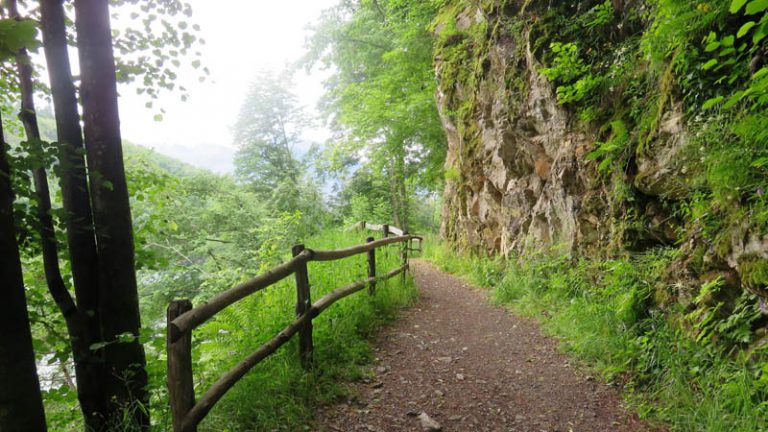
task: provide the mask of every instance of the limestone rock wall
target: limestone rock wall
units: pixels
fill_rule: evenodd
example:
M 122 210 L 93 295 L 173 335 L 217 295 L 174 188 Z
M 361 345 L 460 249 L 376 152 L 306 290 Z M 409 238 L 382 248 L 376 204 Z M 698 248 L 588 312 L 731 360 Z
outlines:
M 603 193 L 587 173 L 584 156 L 594 138 L 572 127 L 572 118 L 558 103 L 554 90 L 548 81 L 536 71 L 539 66 L 531 53 L 527 35 L 500 34 L 492 41 L 474 96 L 471 117 L 458 118 L 450 113 L 462 97 L 467 97 L 472 91 L 455 82 L 450 95 L 441 91 L 438 95 L 441 116 L 448 138 L 447 171 L 457 173 L 457 178 L 448 178 L 444 195 L 442 235 L 470 246 L 504 254 L 531 247 L 558 245 L 570 250 L 581 245 L 607 244 L 610 231 L 605 214 L 607 204 Z M 468 10 L 464 15 L 464 26 L 477 25 L 486 18 L 481 12 Z M 444 65 L 438 57 L 438 74 Z M 473 17 L 474 23 L 467 22 L 469 16 Z

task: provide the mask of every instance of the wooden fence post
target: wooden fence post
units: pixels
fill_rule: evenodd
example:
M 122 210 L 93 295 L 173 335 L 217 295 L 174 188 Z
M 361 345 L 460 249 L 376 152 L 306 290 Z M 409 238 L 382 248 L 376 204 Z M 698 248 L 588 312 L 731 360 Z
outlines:
M 184 419 L 195 403 L 194 386 L 192 372 L 191 337 L 191 330 L 182 335 L 175 343 L 171 343 L 171 322 L 181 314 L 192 309 L 192 304 L 190 300 L 175 300 L 168 305 L 167 314 L 167 382 L 169 393 L 169 402 L 171 408 L 173 428 L 174 432 L 181 432 Z M 195 424 L 184 432 L 196 432 L 197 428 Z
M 302 261 L 297 267 L 295 271 L 295 276 L 297 293 L 296 316 L 300 316 L 309 311 L 311 304 L 310 286 L 309 285 L 307 265 L 306 261 Z M 299 354 L 302 367 L 306 370 L 311 369 L 313 364 L 313 352 L 312 321 L 308 320 L 306 324 L 299 330 Z M 303 244 L 299 244 L 292 247 L 292 253 L 294 258 L 305 249 Z
M 367 252 L 368 260 L 368 278 L 375 278 L 376 274 L 376 269 L 375 248 L 374 248 Z M 375 295 L 376 289 L 376 282 L 374 281 L 369 284 L 369 291 L 368 289 L 370 295 Z M 369 237 L 365 240 L 369 243 L 375 241 L 374 237 Z
M 383 234 L 383 238 L 387 238 L 389 235 L 389 225 L 385 224 L 383 225 L 382 226 Z

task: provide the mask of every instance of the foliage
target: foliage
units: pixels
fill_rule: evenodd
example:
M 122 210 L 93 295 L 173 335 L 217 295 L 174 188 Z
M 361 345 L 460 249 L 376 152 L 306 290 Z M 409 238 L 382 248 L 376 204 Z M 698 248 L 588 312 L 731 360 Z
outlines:
M 207 80 L 209 69 L 201 63 L 202 54 L 199 49 L 206 41 L 198 35 L 202 29 L 192 19 L 193 11 L 189 3 L 182 0 L 111 0 L 113 24 L 113 45 L 118 83 L 131 83 L 137 93 L 147 97 L 146 107 L 157 111 L 156 119 L 161 120 L 165 112 L 162 106 L 155 106 L 163 91 L 176 92 L 183 101 L 188 98 L 188 90 L 176 82 L 180 71 L 185 68 L 194 71 L 200 81 Z M 36 38 L 34 43 L 24 44 L 29 48 L 37 48 L 40 44 L 35 30 L 40 20 L 39 9 L 25 1 L 19 1 L 19 7 L 26 20 L 13 24 L 9 22 L 3 25 L 8 29 L 17 26 L 24 31 L 24 38 Z M 0 86 L 4 91 L 2 95 L 2 106 L 6 119 L 12 118 L 8 110 L 19 102 L 18 78 L 10 66 L 6 63 L 1 67 L 4 73 Z M 67 38 L 71 47 L 76 48 L 76 39 L 74 35 L 74 11 L 71 3 L 65 3 L 68 22 L 72 27 L 68 32 Z M 15 44 L 16 37 L 0 29 L 0 39 L 6 43 Z M 36 82 L 36 89 L 48 96 L 51 92 L 43 82 Z M 37 63 L 42 57 L 33 57 L 35 71 L 42 70 Z
M 554 81 L 562 84 L 557 86 L 556 90 L 558 102 L 562 104 L 566 104 L 581 101 L 588 97 L 599 84 L 600 79 L 591 74 L 590 69 L 579 55 L 578 48 L 576 44 L 572 42 L 564 44 L 557 42 L 553 42 L 550 46 L 551 52 L 555 54 L 552 67 L 539 69 L 539 73 Z
M 306 123 L 304 116 L 297 104 L 296 96 L 289 90 L 291 84 L 263 71 L 254 81 L 242 106 L 234 131 L 235 142 L 239 148 L 235 161 L 237 175 L 259 194 L 268 194 L 277 189 L 282 182 L 296 183 L 299 175 L 298 163 L 294 158 L 293 152 L 301 137 L 301 132 Z
M 340 135 L 329 156 L 332 166 L 338 171 L 344 170 L 352 163 L 365 165 L 389 182 L 392 218 L 395 223 L 407 225 L 410 214 L 410 202 L 415 188 L 434 190 L 441 186 L 442 164 L 445 154 L 444 135 L 439 120 L 434 98 L 435 86 L 432 64 L 432 39 L 426 28 L 439 7 L 439 2 L 428 1 L 416 2 L 359 0 L 343 2 L 324 12 L 319 24 L 315 27 L 305 62 L 310 67 L 317 65 L 334 68 L 334 73 L 327 83 L 328 90 L 323 106 L 331 127 Z
M 286 82 L 262 75 L 252 88 L 236 127 L 238 177 L 217 176 L 125 143 L 124 152 L 133 221 L 141 313 L 145 324 L 141 341 L 147 354 L 153 427 L 161 431 L 169 428 L 165 382 L 164 310 L 170 299 L 187 297 L 199 304 L 222 290 L 285 260 L 291 245 L 305 241 L 316 247 L 333 248 L 363 241 L 362 234 L 327 233 L 321 237 L 312 237 L 327 228 L 330 218 L 311 163 L 320 151 L 313 147 L 302 159 L 293 146 L 299 143 L 301 129 L 306 123 Z M 333 380 L 361 375 L 360 366 L 371 358 L 365 337 L 414 296 L 412 283 L 380 283 L 378 296 L 348 298 L 317 320 L 318 361 L 328 365 L 323 374 L 306 374 L 289 365 L 290 348 L 265 364 L 264 371 L 249 378 L 208 420 L 211 429 L 295 428 L 309 420 L 308 408 L 344 392 Z M 51 430 L 81 430 L 70 348 L 63 321 L 47 292 L 34 217 L 35 200 L 30 188 L 29 171 L 44 167 L 52 176 L 53 207 L 63 275 L 71 274 L 64 239 L 60 190 L 55 186 L 59 166 L 51 113 L 39 112 L 45 141 L 11 139 L 15 177 L 16 205 L 30 312 Z M 119 82 L 133 83 L 140 93 L 157 100 L 162 90 L 179 90 L 186 99 L 186 89 L 177 86 L 178 73 L 187 59 L 203 80 L 208 70 L 201 65 L 196 47 L 205 42 L 197 36 L 201 28 L 190 21 L 191 7 L 183 1 L 155 1 L 115 0 L 113 36 Z M 425 177 L 413 175 L 431 163 L 430 169 L 439 171 L 440 151 L 436 144 L 440 130 L 430 86 L 412 94 L 397 88 L 399 79 L 414 88 L 430 73 L 429 40 L 420 40 L 426 26 L 412 23 L 394 2 L 390 7 L 399 24 L 388 29 L 399 33 L 403 39 L 375 61 L 389 66 L 391 75 L 377 82 L 400 99 L 397 116 L 401 126 L 388 136 L 400 151 L 394 164 L 370 165 L 378 179 L 399 179 L 403 185 L 398 204 L 407 215 L 408 189 L 427 188 Z M 230 310 L 200 333 L 212 340 L 197 352 L 196 369 L 205 385 L 234 361 L 233 353 L 244 355 L 292 316 L 293 299 L 287 282 Z M 0 48 L 4 59 L 21 47 L 35 48 L 37 10 L 21 2 L 31 21 L 0 20 Z M 365 263 L 350 260 L 331 265 L 319 265 L 311 273 L 316 296 L 366 275 Z M 348 196 L 353 215 L 377 213 L 382 222 L 391 222 L 391 185 L 375 194 L 363 187 Z M 3 112 L 15 110 L 16 81 L 4 78 Z M 400 260 L 394 247 L 383 250 L 377 263 L 388 270 Z M 260 400 L 253 400 L 254 388 L 263 388 L 266 381 L 275 387 Z M 376 142 L 383 128 L 360 133 Z M 415 62 L 411 69 L 395 67 L 403 58 Z M 235 342 L 225 339 L 221 330 L 232 332 Z M 379 122 L 389 121 L 381 105 Z M 421 125 L 411 123 L 412 116 L 426 121 Z M 131 22 L 123 25 L 120 17 L 130 17 Z M 369 198 L 376 206 L 363 203 Z M 378 22 L 382 28 L 391 24 Z
M 116 65 L 118 82 L 134 83 L 138 94 L 146 94 L 150 99 L 147 103 L 147 108 L 152 108 L 154 104 L 152 100 L 158 99 L 162 90 L 179 91 L 182 100 L 186 100 L 188 96 L 187 89 L 176 84 L 178 73 L 184 65 L 194 70 L 201 82 L 206 80 L 209 73 L 208 68 L 202 65 L 199 47 L 205 44 L 205 40 L 199 36 L 202 27 L 192 21 L 193 11 L 189 3 L 182 0 L 111 0 L 114 9 L 113 20 L 119 23 L 131 23 L 123 28 L 119 26 L 113 30 L 113 46 L 116 52 Z M 163 108 L 159 108 L 158 119 L 162 119 Z M 127 16 L 130 20 L 122 20 Z
M 37 30 L 36 23 L 32 21 L 18 21 L 14 19 L 0 19 L 0 59 L 3 60 L 15 56 L 17 51 L 22 48 L 33 49 L 38 46 L 38 42 L 36 38 L 37 34 Z
M 743 16 L 740 21 L 745 21 L 735 34 L 729 34 L 719 37 L 715 31 L 711 31 L 704 41 L 706 45 L 703 51 L 713 54 L 717 51 L 717 56 L 709 60 L 701 66 L 702 70 L 720 74 L 715 83 L 725 83 L 729 86 L 739 83 L 744 83 L 740 88 L 736 88 L 728 97 L 721 95 L 710 99 L 703 103 L 702 108 L 708 109 L 724 101 L 722 109 L 731 109 L 739 103 L 745 101 L 748 110 L 756 110 L 764 107 L 768 102 L 768 67 L 754 63 L 763 53 L 764 47 L 762 42 L 768 34 L 768 3 L 758 0 L 747 2 L 740 0 L 733 0 L 729 9 L 730 14 L 738 14 L 744 8 Z M 746 62 L 750 64 L 749 71 L 742 67 Z M 751 19 L 756 15 L 762 15 L 760 19 Z
M 315 149 L 310 150 L 308 160 L 298 160 L 296 147 L 302 143 L 302 131 L 310 123 L 291 90 L 291 82 L 287 79 L 278 77 L 263 71 L 256 78 L 241 108 L 238 120 L 234 128 L 235 141 L 239 148 L 234 161 L 238 180 L 248 186 L 260 200 L 266 202 L 269 210 L 276 213 L 288 213 L 299 210 L 307 217 L 307 224 L 315 228 L 322 224 L 322 215 L 325 211 L 318 185 L 310 169 L 311 158 Z
M 586 157 L 587 160 L 603 159 L 598 166 L 598 171 L 604 171 L 608 169 L 616 159 L 621 157 L 622 153 L 626 151 L 630 138 L 629 133 L 624 122 L 619 120 L 609 123 L 612 131 L 610 138 L 605 142 L 595 142 L 596 149 L 589 153 Z

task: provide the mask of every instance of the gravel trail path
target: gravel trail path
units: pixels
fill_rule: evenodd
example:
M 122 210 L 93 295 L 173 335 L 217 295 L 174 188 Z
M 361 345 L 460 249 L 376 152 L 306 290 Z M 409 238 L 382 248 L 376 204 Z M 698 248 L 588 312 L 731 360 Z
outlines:
M 372 378 L 351 384 L 353 397 L 345 402 L 325 407 L 318 412 L 315 427 L 317 431 L 475 431 L 562 432 L 645 431 L 656 430 L 622 409 L 620 391 L 595 379 L 570 362 L 568 357 L 558 352 L 556 340 L 543 335 L 532 320 L 513 316 L 503 308 L 490 304 L 484 292 L 438 270 L 430 264 L 417 260 L 412 263 L 421 299 L 402 314 L 399 320 L 383 330 L 375 342 L 377 360 Z

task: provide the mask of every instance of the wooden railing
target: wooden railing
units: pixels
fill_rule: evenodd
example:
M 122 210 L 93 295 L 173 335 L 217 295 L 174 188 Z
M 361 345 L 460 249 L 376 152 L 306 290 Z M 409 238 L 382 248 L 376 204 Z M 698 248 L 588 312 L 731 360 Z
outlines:
M 409 251 L 421 251 L 422 238 L 387 225 L 374 225 L 361 222 L 355 228 L 382 231 L 383 239 L 367 238 L 367 243 L 343 249 L 324 251 L 307 249 L 301 244 L 293 246 L 291 260 L 222 293 L 194 308 L 190 300 L 176 300 L 170 303 L 167 312 L 167 380 L 174 432 L 193 432 L 197 430 L 197 426 L 226 392 L 250 370 L 298 333 L 299 337 L 299 356 L 302 367 L 310 370 L 313 366 L 312 320 L 335 302 L 367 287 L 370 295 L 375 295 L 376 282 L 389 279 L 399 274 L 404 275 L 409 266 L 408 259 Z M 196 402 L 192 370 L 192 331 L 223 309 L 292 275 L 295 276 L 297 297 L 296 318 L 293 322 L 222 376 Z M 307 263 L 311 261 L 332 261 L 357 255 L 367 253 L 369 277 L 334 290 L 312 304 Z M 383 275 L 376 275 L 376 248 L 401 242 L 401 266 Z M 412 248 L 412 240 L 418 241 L 419 248 Z

